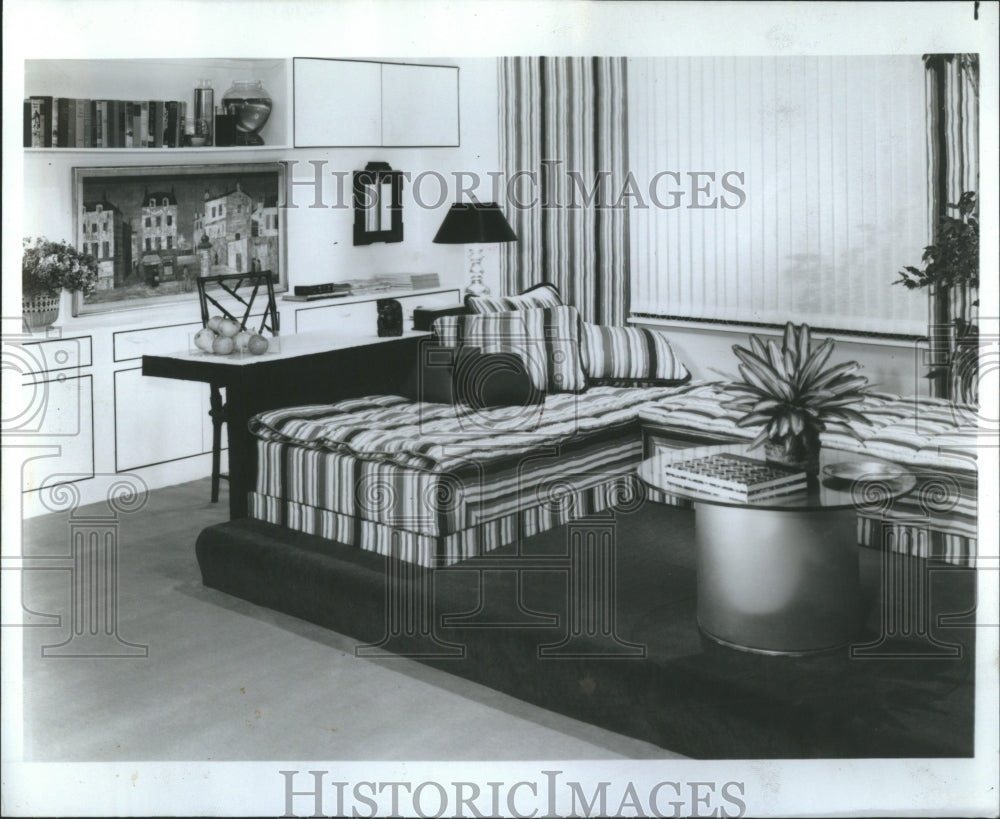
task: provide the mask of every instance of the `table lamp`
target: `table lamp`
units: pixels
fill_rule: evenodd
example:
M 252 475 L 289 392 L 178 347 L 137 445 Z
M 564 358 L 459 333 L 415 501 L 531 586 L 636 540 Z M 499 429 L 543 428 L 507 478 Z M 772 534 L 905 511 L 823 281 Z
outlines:
M 516 241 L 517 237 L 504 216 L 497 203 L 456 203 L 451 206 L 433 240 L 434 243 L 479 245 L 499 242 Z M 465 293 L 474 296 L 488 295 L 490 291 L 483 281 L 483 249 L 479 247 L 470 247 L 468 252 L 470 261 L 469 280 Z

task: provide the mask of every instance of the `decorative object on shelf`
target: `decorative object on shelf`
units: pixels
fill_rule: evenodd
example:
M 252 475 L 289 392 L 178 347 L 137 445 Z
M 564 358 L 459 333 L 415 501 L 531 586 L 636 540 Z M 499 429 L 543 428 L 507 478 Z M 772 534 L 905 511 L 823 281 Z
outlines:
M 200 79 L 194 91 L 194 99 L 193 112 L 195 123 L 195 137 L 200 136 L 196 126 L 199 122 L 204 123 L 204 135 L 205 141 L 201 144 L 209 146 L 213 145 L 213 120 L 215 108 L 214 103 L 214 90 L 211 85 L 211 81 L 207 79 Z
M 979 267 L 979 245 L 978 198 L 975 192 L 965 191 L 956 203 L 948 203 L 947 207 L 958 215 L 941 215 L 935 235 L 935 243 L 924 248 L 922 259 L 923 268 L 905 265 L 894 284 L 901 284 L 909 289 L 929 289 L 930 327 L 932 365 L 926 378 L 945 380 L 949 387 L 947 394 L 968 404 L 978 401 L 978 326 L 974 323 L 978 307 Z M 956 315 L 949 315 L 947 309 L 949 302 Z
M 236 144 L 236 116 L 225 112 L 221 106 L 217 107 L 214 119 L 213 131 L 214 145 L 217 147 L 230 147 Z
M 95 288 L 78 302 L 77 311 L 92 312 L 128 308 L 157 299 L 194 298 L 199 277 L 269 270 L 275 273 L 275 287 L 284 288 L 285 210 L 279 206 L 284 188 L 285 166 L 279 162 L 244 164 L 74 168 L 74 204 L 77 243 L 97 259 L 98 276 Z
M 240 146 L 257 146 L 265 144 L 259 133 L 268 121 L 272 108 L 272 99 L 259 80 L 235 80 L 232 86 L 223 94 L 222 105 L 224 112 L 233 117 L 235 124 L 235 137 L 234 144 Z
M 402 207 L 402 172 L 393 170 L 387 162 L 369 162 L 363 171 L 355 171 L 353 185 L 355 220 L 353 245 L 363 245 L 379 242 L 401 242 L 403 238 Z
M 396 336 L 401 336 L 403 332 L 403 317 L 402 306 L 397 299 L 380 299 L 376 301 L 377 311 L 377 331 L 379 337 Z
M 95 287 L 98 277 L 98 263 L 90 254 L 78 250 L 67 242 L 51 241 L 43 237 L 32 240 L 29 236 L 23 240 L 22 270 L 22 303 L 24 322 L 30 331 L 46 329 L 59 319 L 62 293 L 88 293 Z
M 809 325 L 803 324 L 797 328 L 790 321 L 785 327 L 781 347 L 773 338 L 765 341 L 754 335 L 750 335 L 750 350 L 735 344 L 733 350 L 740 362 L 739 371 L 744 379 L 729 386 L 738 397 L 722 406 L 747 413 L 736 423 L 742 428 L 763 426 L 751 444 L 751 449 L 765 443 L 766 460 L 803 469 L 813 482 L 818 474 L 820 434 L 831 419 L 848 422 L 844 427 L 848 433 L 858 437 L 849 422 L 867 423 L 865 417 L 849 406 L 861 402 L 866 392 L 867 378 L 856 374 L 861 366 L 856 362 L 848 362 L 824 369 L 835 343 L 829 338 L 813 350 Z
M 473 203 L 456 203 L 451 206 L 433 240 L 436 243 L 473 245 L 469 250 L 470 266 L 468 284 L 464 294 L 476 296 L 487 295 L 491 292 L 483 281 L 483 249 L 478 245 L 518 240 L 517 236 L 507 221 L 497 203 Z

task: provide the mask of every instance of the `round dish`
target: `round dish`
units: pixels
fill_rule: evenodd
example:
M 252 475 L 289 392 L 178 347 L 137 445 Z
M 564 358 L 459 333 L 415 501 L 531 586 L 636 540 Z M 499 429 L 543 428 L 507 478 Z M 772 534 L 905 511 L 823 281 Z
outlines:
M 905 477 L 908 473 L 903 468 L 882 462 L 872 461 L 850 461 L 826 465 L 822 471 L 824 477 L 832 481 L 843 484 L 853 483 L 859 481 L 894 481 Z

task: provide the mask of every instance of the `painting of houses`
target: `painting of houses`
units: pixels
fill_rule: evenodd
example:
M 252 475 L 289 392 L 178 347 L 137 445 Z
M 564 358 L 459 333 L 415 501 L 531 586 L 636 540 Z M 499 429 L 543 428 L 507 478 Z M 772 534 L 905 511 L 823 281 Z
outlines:
M 143 168 L 91 168 L 77 169 L 77 246 L 98 258 L 99 285 L 85 300 L 94 309 L 110 309 L 135 300 L 162 299 L 195 293 L 197 276 L 273 270 L 280 285 L 284 282 L 282 235 L 279 201 L 283 171 L 281 164 L 257 164 L 253 165 L 194 166 Z

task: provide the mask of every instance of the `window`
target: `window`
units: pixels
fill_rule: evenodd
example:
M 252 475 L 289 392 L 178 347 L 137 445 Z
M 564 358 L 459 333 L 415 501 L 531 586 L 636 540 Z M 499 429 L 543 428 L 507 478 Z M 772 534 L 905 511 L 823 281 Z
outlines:
M 162 225 L 162 217 L 157 215 L 156 220 L 156 227 L 161 227 Z
M 147 227 L 148 228 L 152 226 L 151 217 L 147 216 L 145 219 L 145 227 Z
M 167 226 L 172 226 L 173 222 L 172 214 L 168 214 L 166 217 L 166 222 Z
M 166 239 L 166 245 L 167 249 L 172 249 L 173 247 L 173 237 L 171 236 L 167 236 Z
M 110 247 L 108 241 L 104 241 L 102 244 L 102 258 L 110 258 L 111 254 L 110 253 Z
M 893 56 L 665 58 L 629 60 L 629 164 L 648 207 L 630 202 L 631 308 L 634 313 L 690 319 L 780 324 L 792 319 L 822 328 L 921 335 L 926 332 L 926 294 L 892 285 L 901 266 L 919 259 L 928 239 L 924 68 L 919 55 Z
M 145 240 L 145 250 L 147 251 L 151 251 L 152 249 L 152 242 L 151 238 L 147 237 Z

